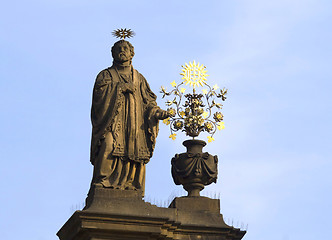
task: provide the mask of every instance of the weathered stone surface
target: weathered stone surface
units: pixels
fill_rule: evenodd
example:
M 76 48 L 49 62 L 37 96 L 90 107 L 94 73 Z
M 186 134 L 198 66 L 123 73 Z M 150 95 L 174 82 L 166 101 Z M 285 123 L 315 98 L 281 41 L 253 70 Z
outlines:
M 176 197 L 172 202 L 169 207 L 172 208 L 176 208 L 177 210 L 188 211 L 192 211 L 193 209 L 196 211 L 207 211 L 217 213 L 221 212 L 220 211 L 220 200 L 218 199 L 213 199 L 206 197 Z
M 240 240 L 244 236 L 245 232 L 227 225 L 223 220 L 222 214 L 220 214 L 220 205 L 219 200 L 202 197 L 183 197 L 174 199 L 169 208 L 162 208 L 143 201 L 140 196 L 140 193 L 135 191 L 122 191 L 103 188 L 96 188 L 88 194 L 87 205 L 83 211 L 76 211 L 60 230 L 57 234 L 61 240 L 73 240 L 138 239 L 177 239 L 190 240 L 194 239 L 221 240 Z

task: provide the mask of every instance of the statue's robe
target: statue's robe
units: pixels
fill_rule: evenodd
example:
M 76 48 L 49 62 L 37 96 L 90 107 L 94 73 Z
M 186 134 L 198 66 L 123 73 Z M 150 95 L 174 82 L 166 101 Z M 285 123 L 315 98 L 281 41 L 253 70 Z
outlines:
M 121 189 L 135 189 L 144 191 L 145 179 L 145 165 L 152 156 L 158 131 L 158 121 L 155 117 L 155 113 L 159 108 L 156 103 L 156 96 L 151 90 L 145 78 L 137 71 L 132 68 L 132 73 L 130 77 L 123 76 L 118 73 L 117 68 L 113 66 L 100 72 L 97 76 L 93 92 L 93 97 L 91 113 L 92 127 L 91 155 L 90 158 L 91 162 L 94 166 L 94 175 L 92 180 L 92 184 L 101 184 L 105 187 L 109 187 Z M 126 88 L 126 84 L 133 84 L 135 90 L 133 93 L 123 92 Z

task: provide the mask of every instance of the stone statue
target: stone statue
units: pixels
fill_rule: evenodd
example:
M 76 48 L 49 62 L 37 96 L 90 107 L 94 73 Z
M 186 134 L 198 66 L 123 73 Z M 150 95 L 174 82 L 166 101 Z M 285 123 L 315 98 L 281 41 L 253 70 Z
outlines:
M 128 41 L 120 40 L 114 44 L 111 51 L 113 59 L 113 65 L 98 74 L 94 86 L 91 114 L 92 128 L 91 154 L 90 158 L 91 162 L 94 166 L 94 171 L 91 185 L 95 187 L 104 187 L 125 190 L 141 190 L 144 194 L 145 178 L 145 166 L 149 161 L 152 156 L 158 132 L 158 121 L 167 118 L 169 114 L 157 106 L 156 100 L 156 96 L 151 90 L 145 78 L 136 70 L 132 67 L 132 59 L 134 55 L 134 47 Z

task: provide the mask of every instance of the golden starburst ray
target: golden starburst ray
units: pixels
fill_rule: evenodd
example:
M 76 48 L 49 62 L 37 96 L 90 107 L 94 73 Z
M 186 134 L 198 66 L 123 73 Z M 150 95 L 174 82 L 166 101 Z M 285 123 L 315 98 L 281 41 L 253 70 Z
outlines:
M 189 62 L 189 64 L 185 63 L 185 65 L 182 65 L 182 73 L 179 74 L 183 76 L 183 77 L 185 84 L 188 85 L 188 84 L 194 88 L 196 88 L 196 86 L 202 86 L 206 84 L 207 78 L 205 77 L 210 76 L 206 74 L 207 72 L 206 67 L 202 64 L 197 63 L 197 65 L 195 61 L 192 62 Z
M 112 35 L 118 38 L 121 38 L 123 40 L 126 38 L 130 38 L 134 36 L 135 35 L 135 31 L 134 33 L 131 29 L 126 29 L 125 27 L 124 29 L 120 28 L 122 29 L 117 29 L 112 32 Z

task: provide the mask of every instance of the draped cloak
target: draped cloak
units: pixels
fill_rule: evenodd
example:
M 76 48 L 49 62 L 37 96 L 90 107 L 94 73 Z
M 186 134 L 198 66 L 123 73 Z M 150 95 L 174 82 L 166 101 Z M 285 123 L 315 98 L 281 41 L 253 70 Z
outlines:
M 97 77 L 94 87 L 91 113 L 92 129 L 91 152 L 90 158 L 91 162 L 94 166 L 94 175 L 92 183 L 101 183 L 106 187 L 117 187 L 121 188 L 132 184 L 134 189 L 139 188 L 144 191 L 145 171 L 145 165 L 152 156 L 158 131 L 158 120 L 154 117 L 156 112 L 159 108 L 156 103 L 156 96 L 151 90 L 145 78 L 137 71 L 132 68 L 132 74 L 130 78 L 120 75 L 114 66 L 100 72 Z M 135 91 L 132 93 L 124 93 L 123 90 L 126 89 L 126 84 L 133 84 Z M 136 171 L 136 175 L 134 180 L 129 178 L 128 171 Z

